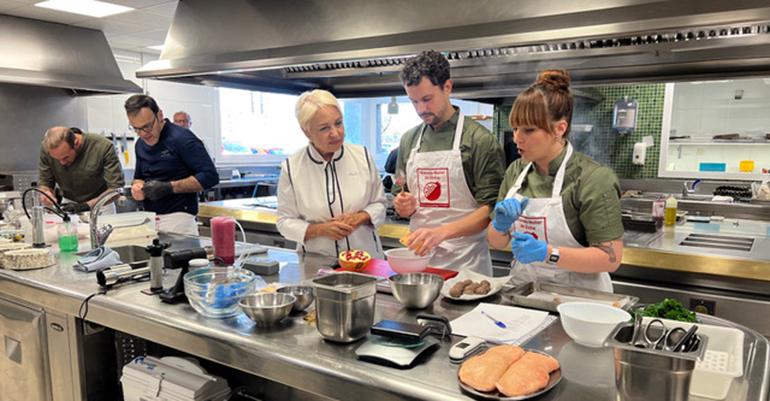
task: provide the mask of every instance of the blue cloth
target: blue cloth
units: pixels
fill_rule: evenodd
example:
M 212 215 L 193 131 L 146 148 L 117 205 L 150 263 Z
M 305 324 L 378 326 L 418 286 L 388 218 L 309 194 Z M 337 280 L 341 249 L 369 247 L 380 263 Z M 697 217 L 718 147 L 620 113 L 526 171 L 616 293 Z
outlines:
M 102 246 L 93 250 L 82 257 L 73 265 L 74 269 L 86 272 L 93 272 L 105 268 L 121 264 L 122 262 L 118 253 L 106 246 Z
M 134 180 L 155 181 L 177 181 L 194 176 L 204 189 L 208 189 L 219 183 L 219 176 L 211 158 L 205 148 L 203 142 L 188 129 L 176 125 L 165 118 L 165 124 L 160 134 L 159 141 L 154 146 L 150 146 L 140 139 L 136 141 L 135 150 L 137 155 Z M 154 201 L 144 199 L 144 209 L 161 215 L 177 212 L 184 212 L 194 215 L 198 215 L 198 193 L 192 193 L 172 194 L 172 195 Z

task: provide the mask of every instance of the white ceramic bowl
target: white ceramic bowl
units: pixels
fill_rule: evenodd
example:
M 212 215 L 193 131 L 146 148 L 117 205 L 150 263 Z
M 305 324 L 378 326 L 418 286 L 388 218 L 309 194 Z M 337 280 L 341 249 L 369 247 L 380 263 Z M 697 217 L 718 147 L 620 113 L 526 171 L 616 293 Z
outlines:
M 557 306 L 557 309 L 561 316 L 561 323 L 566 333 L 577 343 L 584 346 L 597 348 L 602 347 L 605 339 L 616 325 L 621 322 L 625 322 L 631 320 L 631 315 L 627 312 L 621 309 L 606 304 L 587 302 L 568 302 Z
M 428 264 L 432 255 L 430 253 L 424 257 L 416 256 L 415 253 L 407 248 L 394 248 L 385 252 L 386 257 L 391 269 L 397 273 L 412 273 L 424 271 L 428 266 Z

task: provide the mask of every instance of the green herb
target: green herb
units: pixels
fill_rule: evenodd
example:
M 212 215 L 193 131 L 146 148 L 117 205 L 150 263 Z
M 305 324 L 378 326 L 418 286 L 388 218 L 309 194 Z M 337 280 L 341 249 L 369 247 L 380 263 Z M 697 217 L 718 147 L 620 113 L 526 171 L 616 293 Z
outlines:
M 678 301 L 674 299 L 665 299 L 664 301 L 647 306 L 641 313 L 642 316 L 654 317 L 687 322 L 697 323 L 696 314 L 684 308 L 684 306 Z

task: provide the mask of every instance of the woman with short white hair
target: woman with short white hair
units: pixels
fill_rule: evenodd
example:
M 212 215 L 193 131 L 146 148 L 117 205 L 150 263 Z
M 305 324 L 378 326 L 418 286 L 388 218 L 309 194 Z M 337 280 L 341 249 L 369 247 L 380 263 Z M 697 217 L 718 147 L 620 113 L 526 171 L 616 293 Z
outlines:
M 296 117 L 303 132 L 309 141 L 308 145 L 289 157 L 282 163 L 278 189 L 277 228 L 284 237 L 297 243 L 297 251 L 305 253 L 317 253 L 336 257 L 340 252 L 348 250 L 362 250 L 368 252 L 372 258 L 383 258 L 382 246 L 376 228 L 384 222 L 387 204 L 379 173 L 368 150 L 363 146 L 344 142 L 345 135 L 342 113 L 336 98 L 326 90 L 316 90 L 302 94 L 296 105 Z

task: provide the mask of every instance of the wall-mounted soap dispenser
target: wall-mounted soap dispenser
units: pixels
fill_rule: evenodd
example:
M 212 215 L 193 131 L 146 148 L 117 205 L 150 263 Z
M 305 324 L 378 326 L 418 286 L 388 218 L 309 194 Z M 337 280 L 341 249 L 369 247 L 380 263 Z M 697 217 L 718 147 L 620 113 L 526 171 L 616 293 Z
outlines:
M 624 96 L 624 98 L 615 102 L 613 113 L 613 131 L 623 135 L 633 132 L 636 128 L 636 124 L 638 107 L 638 102 L 635 100 L 629 100 L 627 96 Z

